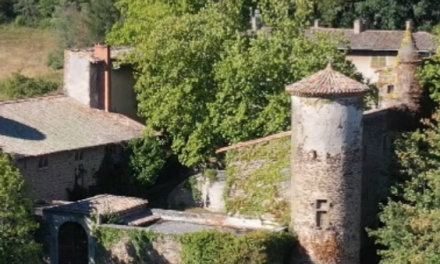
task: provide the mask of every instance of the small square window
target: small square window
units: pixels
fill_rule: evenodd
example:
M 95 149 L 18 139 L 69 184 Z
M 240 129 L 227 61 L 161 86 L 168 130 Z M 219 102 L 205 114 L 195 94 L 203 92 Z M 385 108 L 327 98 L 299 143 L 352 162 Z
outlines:
M 40 168 L 44 168 L 48 167 L 48 157 L 46 156 L 41 156 L 39 159 L 38 167 Z
M 394 85 L 387 85 L 387 93 L 389 94 L 394 92 Z
M 386 66 L 386 56 L 372 56 L 371 59 L 371 68 L 382 68 Z

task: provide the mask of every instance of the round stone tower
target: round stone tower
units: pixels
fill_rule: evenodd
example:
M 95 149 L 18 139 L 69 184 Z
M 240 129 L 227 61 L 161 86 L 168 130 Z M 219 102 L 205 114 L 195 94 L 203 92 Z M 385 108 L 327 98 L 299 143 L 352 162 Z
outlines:
M 394 78 L 394 83 L 389 83 L 382 87 L 380 87 L 380 107 L 385 108 L 402 105 L 407 106 L 411 111 L 415 112 L 419 110 L 419 103 L 422 94 L 422 90 L 419 86 L 416 77 L 417 68 L 420 64 L 421 60 L 419 59 L 416 45 L 412 33 L 411 21 L 406 21 L 406 29 L 403 36 L 396 60 L 396 65 L 394 69 L 390 69 L 390 73 Z
M 293 258 L 293 264 L 359 264 L 360 239 L 362 151 L 362 97 L 368 88 L 364 85 L 353 80 L 334 70 L 329 63 L 326 69 L 287 87 L 286 91 L 291 94 L 292 102 L 292 124 L 291 197 L 291 224 L 298 237 L 300 246 L 299 251 Z

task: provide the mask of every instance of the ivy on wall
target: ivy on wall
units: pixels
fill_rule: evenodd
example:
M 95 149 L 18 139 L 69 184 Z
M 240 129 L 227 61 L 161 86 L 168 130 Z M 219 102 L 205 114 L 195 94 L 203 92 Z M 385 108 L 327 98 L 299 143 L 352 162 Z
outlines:
M 269 216 L 279 223 L 288 223 L 290 214 L 288 198 L 283 196 L 283 186 L 289 182 L 290 176 L 290 151 L 291 147 L 290 136 L 286 137 L 275 139 L 257 144 L 233 150 L 229 150 L 226 155 L 227 171 L 226 187 L 224 197 L 226 208 L 229 213 L 237 214 L 250 217 L 256 217 Z
M 130 258 L 136 263 L 138 263 L 153 260 L 149 259 L 155 256 L 151 252 L 155 252 L 152 243 L 159 235 L 148 230 L 136 229 L 122 229 L 105 226 L 95 226 L 93 229 L 93 235 L 96 247 L 96 261 L 98 264 L 117 263 L 123 263 L 127 260 L 119 259 L 120 256 L 115 255 L 111 253 L 111 249 L 118 243 L 124 240 L 125 244 L 124 246 L 130 254 Z
M 180 254 L 180 259 L 182 264 L 233 264 L 242 263 L 263 264 L 280 263 L 287 258 L 289 258 L 296 241 L 295 237 L 291 233 L 285 232 L 274 232 L 266 230 L 262 230 L 254 231 L 239 235 L 229 232 L 221 231 L 213 229 L 203 231 L 188 233 L 178 236 L 166 235 L 171 239 L 179 243 L 181 247 Z M 153 246 L 153 242 L 162 236 L 147 229 L 124 229 L 107 226 L 94 226 L 93 231 L 93 235 L 96 245 L 96 264 L 121 263 L 167 263 L 162 254 L 163 252 L 157 250 L 164 245 L 159 245 L 157 249 Z M 117 255 L 116 250 L 112 252 L 112 249 L 122 241 L 124 244 L 118 246 L 124 247 L 130 255 L 126 256 Z M 178 252 L 179 248 L 173 248 Z
M 255 231 L 241 235 L 237 235 L 230 232 L 224 232 L 213 229 L 194 233 L 188 233 L 181 236 L 180 240 L 182 248 L 181 255 L 182 264 L 226 264 L 249 263 L 257 264 L 276 263 L 282 263 L 283 258 L 288 256 L 289 253 L 294 245 L 295 239 L 290 233 L 285 232 Z

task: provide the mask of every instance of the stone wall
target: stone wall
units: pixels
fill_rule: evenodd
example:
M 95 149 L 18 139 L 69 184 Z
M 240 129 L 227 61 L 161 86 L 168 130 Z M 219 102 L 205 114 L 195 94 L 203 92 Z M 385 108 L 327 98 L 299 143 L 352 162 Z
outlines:
M 92 68 L 88 52 L 82 51 L 77 51 L 65 50 L 64 67 L 64 72 L 63 89 L 65 94 L 75 99 L 81 103 L 90 107 L 97 107 L 97 98 L 98 96 L 95 90 L 93 95 L 92 93 L 91 84 L 96 82 L 97 77 L 95 67 Z M 93 79 L 95 82 L 92 82 Z
M 70 97 L 85 105 L 93 108 L 104 109 L 104 66 L 102 62 L 93 60 L 96 58 L 91 57 L 91 52 L 87 50 L 66 50 L 64 64 L 64 81 L 63 85 L 64 93 Z M 134 88 L 135 80 L 133 74 L 133 69 L 129 66 L 123 65 L 116 69 L 112 67 L 110 75 L 111 94 L 110 111 L 122 114 L 138 121 L 142 121 L 137 115 L 137 103 Z
M 388 166 L 392 152 L 392 144 L 390 136 L 391 128 L 388 119 L 390 114 L 388 109 L 381 109 L 379 110 L 372 110 L 364 113 L 363 122 L 363 153 L 362 176 L 362 227 L 372 227 L 376 226 L 378 222 L 377 215 L 379 208 L 379 203 L 387 197 L 389 192 Z
M 32 198 L 38 200 L 68 200 L 68 193 L 66 189 L 72 190 L 76 182 L 80 186 L 87 188 L 97 182 L 93 175 L 99 168 L 103 160 L 105 151 L 105 146 L 99 146 L 85 149 L 61 152 L 35 157 L 22 158 L 17 161 L 17 165 L 30 189 Z M 47 166 L 40 166 L 41 159 L 47 158 Z M 82 159 L 79 158 L 82 152 Z
M 141 121 L 137 115 L 137 105 L 136 96 L 134 90 L 135 80 L 133 74 L 133 69 L 129 66 L 122 65 L 120 68 L 111 70 L 111 111 L 122 114 L 136 120 Z

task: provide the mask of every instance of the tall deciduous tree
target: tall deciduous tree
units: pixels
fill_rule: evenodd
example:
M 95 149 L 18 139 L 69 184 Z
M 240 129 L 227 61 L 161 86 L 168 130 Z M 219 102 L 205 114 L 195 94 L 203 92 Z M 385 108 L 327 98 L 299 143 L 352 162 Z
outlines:
M 415 27 L 419 30 L 431 30 L 438 22 L 440 18 L 440 12 L 436 6 L 438 5 L 437 1 L 431 0 L 389 0 L 385 1 L 379 0 L 293 0 L 301 4 L 300 9 L 309 11 L 309 18 L 320 18 L 325 25 L 335 27 L 343 27 L 348 28 L 352 27 L 354 19 L 359 18 L 367 20 L 369 28 L 382 29 L 403 29 L 405 25 L 405 21 L 409 19 L 413 20 Z
M 173 150 L 184 164 L 190 166 L 205 160 L 217 147 L 290 129 L 289 112 L 289 98 L 284 91 L 284 86 L 324 68 L 331 58 L 335 67 L 350 75 L 354 74 L 353 67 L 345 62 L 344 53 L 337 50 L 335 42 L 327 39 L 319 38 L 312 42 L 302 35 L 301 26 L 304 21 L 294 20 L 291 11 L 295 8 L 290 0 L 281 1 L 265 0 L 254 2 L 254 6 L 244 0 L 232 1 L 173 1 L 122 0 L 118 6 L 125 20 L 116 26 L 107 39 L 113 44 L 134 46 L 134 50 L 127 59 L 137 67 L 137 82 L 136 87 L 139 103 L 139 112 L 147 121 L 147 126 L 161 132 L 171 145 Z M 263 21 L 269 27 L 258 32 L 250 31 L 249 8 L 257 6 L 261 10 Z
M 38 259 L 39 247 L 33 240 L 33 236 L 32 232 L 38 227 L 32 218 L 31 206 L 31 202 L 27 195 L 24 181 L 17 168 L 12 165 L 11 161 L 7 155 L 0 153 L 0 263 L 5 264 L 39 263 Z
M 383 227 L 369 233 L 376 237 L 378 243 L 384 245 L 386 249 L 379 252 L 382 257 L 382 264 L 432 264 L 440 262 L 440 235 L 440 171 L 439 167 L 440 161 L 440 111 L 437 112 L 430 121 L 425 121 L 426 128 L 415 132 L 406 134 L 396 142 L 396 151 L 399 168 L 397 172 L 399 183 L 392 190 L 392 198 L 383 206 L 383 210 L 380 214 L 380 220 L 384 223 Z

